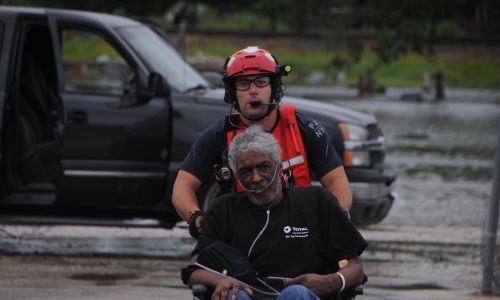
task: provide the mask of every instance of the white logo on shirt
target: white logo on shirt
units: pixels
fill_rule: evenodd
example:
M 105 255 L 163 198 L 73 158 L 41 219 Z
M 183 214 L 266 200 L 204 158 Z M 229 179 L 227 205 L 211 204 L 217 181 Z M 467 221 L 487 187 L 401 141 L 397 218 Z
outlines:
M 310 127 L 318 138 L 320 138 L 325 132 L 324 128 L 317 122 L 313 120 L 314 121 L 312 121 L 308 123 L 308 127 Z
M 309 231 L 308 227 L 299 227 L 289 226 L 285 226 L 283 229 L 283 230 L 285 234 L 285 238 L 307 238 L 309 235 Z

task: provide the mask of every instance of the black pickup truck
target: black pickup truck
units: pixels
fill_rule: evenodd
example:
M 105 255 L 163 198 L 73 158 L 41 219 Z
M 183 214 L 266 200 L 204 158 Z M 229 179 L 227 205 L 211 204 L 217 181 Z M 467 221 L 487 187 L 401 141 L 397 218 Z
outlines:
M 177 169 L 196 137 L 209 125 L 228 113 L 230 107 L 222 101 L 223 90 L 210 88 L 208 83 L 199 73 L 189 66 L 167 41 L 144 24 L 123 17 L 79 11 L 12 7 L 2 6 L 0 13 L 0 222 L 146 225 L 172 227 L 179 219 L 171 203 L 171 192 Z M 375 117 L 332 105 L 308 100 L 285 97 L 282 103 L 296 105 L 298 109 L 321 122 L 333 139 L 336 150 L 343 158 L 354 196 L 352 218 L 357 225 L 367 225 L 379 222 L 386 216 L 393 202 L 391 189 L 396 176 L 384 163 L 385 157 L 384 139 Z M 217 185 L 212 182 L 201 189 L 199 196 L 207 206 L 217 193 Z

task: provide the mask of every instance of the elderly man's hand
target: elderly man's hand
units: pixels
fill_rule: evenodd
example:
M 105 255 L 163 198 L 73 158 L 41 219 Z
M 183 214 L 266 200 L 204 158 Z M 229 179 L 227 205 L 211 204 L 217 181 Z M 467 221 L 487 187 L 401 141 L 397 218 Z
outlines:
M 307 273 L 309 274 L 304 274 L 297 277 L 285 280 L 285 286 L 289 286 L 295 284 L 303 285 L 310 290 L 317 296 L 322 296 L 330 294 L 331 292 L 335 290 L 335 283 L 329 275 L 322 275 L 311 273 Z
M 220 280 L 216 287 L 214 292 L 211 298 L 213 300 L 226 300 L 229 292 L 231 291 L 233 300 L 237 299 L 240 290 L 245 291 L 248 295 L 253 295 L 252 290 L 246 286 L 245 286 L 236 280 L 231 278 L 225 278 Z

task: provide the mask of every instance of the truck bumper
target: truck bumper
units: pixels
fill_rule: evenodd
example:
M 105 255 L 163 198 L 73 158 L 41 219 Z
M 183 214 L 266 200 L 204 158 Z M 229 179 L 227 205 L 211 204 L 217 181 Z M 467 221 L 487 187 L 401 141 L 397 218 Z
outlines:
M 359 226 L 375 224 L 383 220 L 387 215 L 392 205 L 395 198 L 394 197 L 391 186 L 386 186 L 385 184 L 363 183 L 352 183 L 351 187 L 353 194 L 353 205 L 351 211 L 351 218 L 354 223 Z
M 394 187 L 394 182 L 398 173 L 389 168 L 383 169 L 347 169 L 346 172 L 349 179 L 351 188 L 353 195 L 353 205 L 351 209 L 351 218 L 354 223 L 359 226 L 364 226 L 378 223 L 386 217 L 395 199 L 393 191 Z

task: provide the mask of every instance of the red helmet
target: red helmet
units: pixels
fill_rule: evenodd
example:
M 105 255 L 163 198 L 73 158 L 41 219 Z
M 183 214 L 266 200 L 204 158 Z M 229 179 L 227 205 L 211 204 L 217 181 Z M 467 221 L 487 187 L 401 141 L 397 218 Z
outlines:
M 226 64 L 225 68 L 227 77 L 233 77 L 249 75 L 264 74 L 277 74 L 277 63 L 275 58 L 267 51 L 256 46 L 252 46 L 238 51 L 231 55 Z
M 279 65 L 275 57 L 267 51 L 256 46 L 251 46 L 236 52 L 228 58 L 224 66 L 225 73 L 223 79 L 225 86 L 225 90 L 224 101 L 227 103 L 233 103 L 236 109 L 239 109 L 235 93 L 234 82 L 234 78 L 239 76 L 252 75 L 267 74 L 271 75 L 272 98 L 273 98 L 276 104 L 279 103 L 283 95 L 281 76 L 287 76 L 291 69 L 290 65 Z

